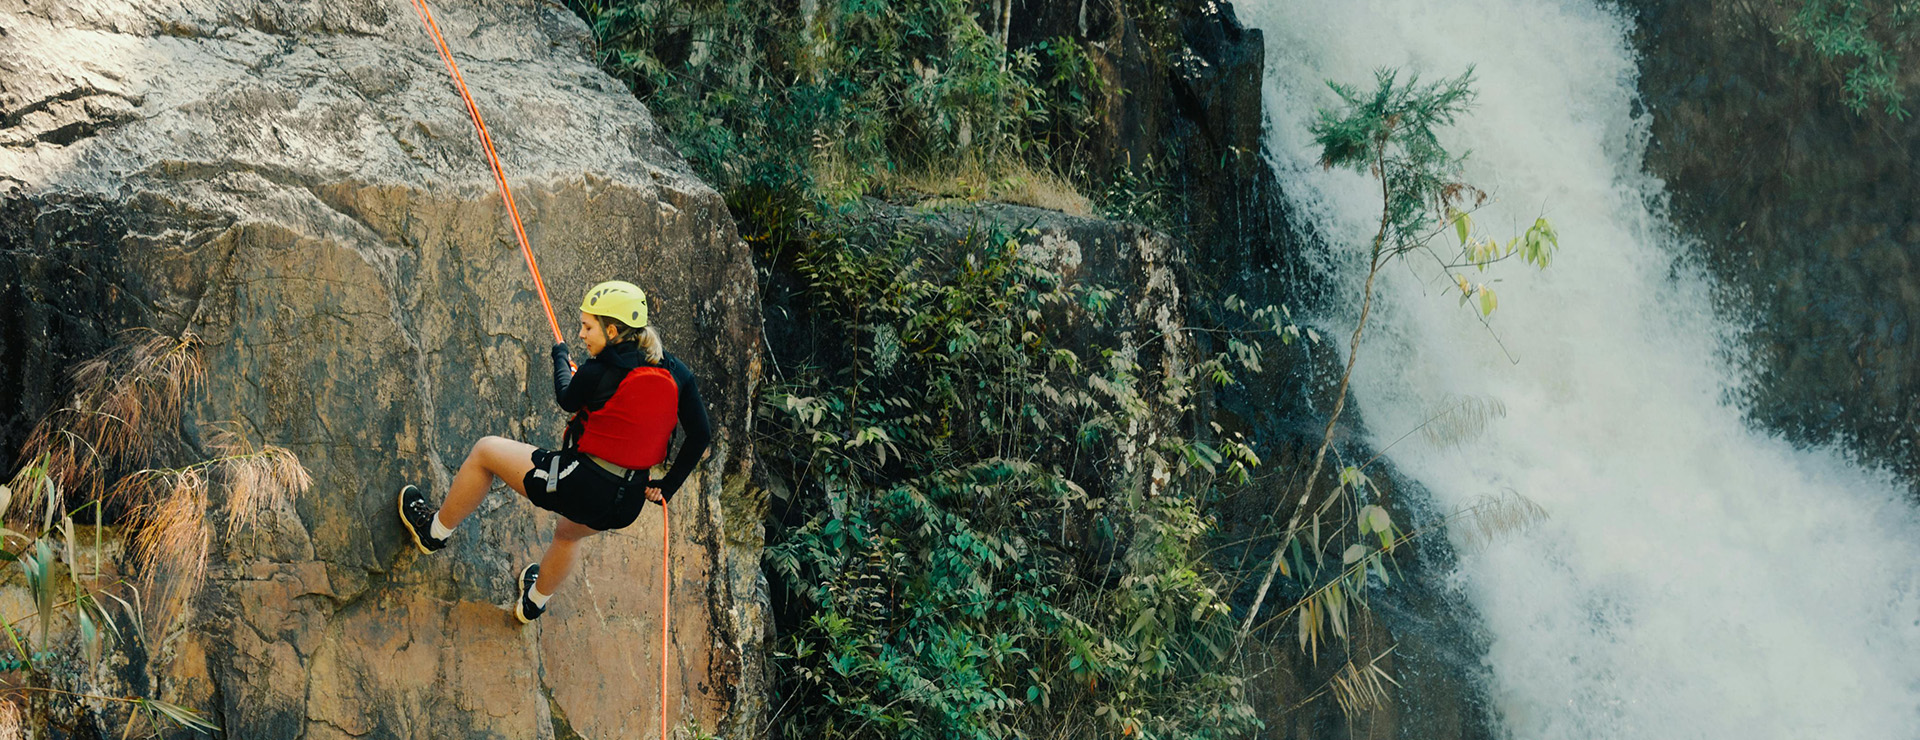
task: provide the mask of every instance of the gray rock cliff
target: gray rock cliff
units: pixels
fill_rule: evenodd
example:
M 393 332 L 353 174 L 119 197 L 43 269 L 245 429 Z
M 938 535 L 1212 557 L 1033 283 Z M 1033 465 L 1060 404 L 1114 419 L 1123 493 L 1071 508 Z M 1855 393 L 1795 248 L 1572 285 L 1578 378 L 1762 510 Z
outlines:
M 404 546 L 391 503 L 398 485 L 415 480 L 439 497 L 472 442 L 489 433 L 555 446 L 563 422 L 545 375 L 550 333 L 464 107 L 408 0 L 0 0 L 0 394 L 0 447 L 13 450 L 31 421 L 61 399 L 61 366 L 106 348 L 115 328 L 142 326 L 203 337 L 210 373 L 191 416 L 200 421 L 238 420 L 250 434 L 298 453 L 315 485 L 257 535 L 218 545 L 210 584 L 167 653 L 150 657 L 157 695 L 210 713 L 231 738 L 656 736 L 660 517 L 652 508 L 630 529 L 589 540 L 582 565 L 541 622 L 519 629 L 504 610 L 514 570 L 544 548 L 555 519 L 500 486 L 445 551 L 425 558 Z M 761 359 L 758 302 L 749 259 L 720 198 L 668 150 L 646 110 L 591 62 L 585 26 L 563 7 L 526 0 L 440 0 L 433 9 L 491 129 L 563 326 L 570 337 L 579 293 L 596 280 L 626 278 L 646 287 L 667 346 L 698 374 L 717 428 L 713 450 L 673 504 L 672 718 L 724 736 L 752 736 L 762 714 L 761 501 L 751 492 L 749 424 Z

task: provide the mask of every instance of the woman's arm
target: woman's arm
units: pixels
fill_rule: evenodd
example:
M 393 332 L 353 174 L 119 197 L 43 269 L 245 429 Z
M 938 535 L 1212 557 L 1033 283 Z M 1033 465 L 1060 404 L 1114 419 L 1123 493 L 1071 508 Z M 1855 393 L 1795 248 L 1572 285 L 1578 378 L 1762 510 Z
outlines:
M 564 411 L 576 412 L 588 402 L 588 397 L 597 385 L 595 381 L 602 369 L 599 363 L 590 360 L 582 366 L 577 374 L 573 370 L 567 345 L 558 342 L 552 348 L 553 368 L 553 380 L 556 401 Z
M 687 367 L 676 358 L 669 358 L 666 364 L 678 387 L 677 407 L 679 425 L 684 434 L 680 448 L 666 476 L 650 487 L 659 489 L 662 504 L 672 497 L 690 475 L 711 443 L 710 420 L 696 381 Z

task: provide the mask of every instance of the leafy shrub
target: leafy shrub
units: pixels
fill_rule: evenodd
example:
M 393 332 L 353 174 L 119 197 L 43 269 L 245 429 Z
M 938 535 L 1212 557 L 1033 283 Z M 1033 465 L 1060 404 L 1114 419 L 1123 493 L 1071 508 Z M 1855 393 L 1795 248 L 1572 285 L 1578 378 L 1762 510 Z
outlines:
M 1220 576 L 1204 561 L 1201 545 L 1211 525 L 1199 509 L 1217 484 L 1243 480 L 1258 458 L 1238 440 L 1200 440 L 1176 431 L 1197 389 L 1247 365 L 1227 354 L 1162 377 L 1132 346 L 1072 346 L 1077 330 L 1117 334 L 1117 293 L 1099 286 L 1073 282 L 1022 257 L 1018 238 L 978 233 L 951 256 L 941 256 L 910 226 L 891 229 L 858 219 L 794 259 L 805 318 L 820 337 L 814 353 L 766 391 L 759 449 L 784 496 L 788 526 L 774 532 L 765 558 L 791 613 L 775 661 L 785 676 L 776 733 L 789 738 L 1238 737 L 1258 727 L 1232 653 L 1233 626 Z M 1288 341 L 1299 332 L 1270 309 L 1262 333 Z
M 1910 48 L 1920 28 L 1920 4 L 1909 0 L 1806 0 L 1780 31 L 1785 40 L 1808 45 L 1817 56 L 1836 67 L 1843 101 L 1855 114 L 1864 114 L 1872 104 L 1881 106 L 1887 115 L 1901 121 L 1911 115 L 1904 106 L 1905 94 L 1899 87 L 1902 64 L 1901 50 Z
M 790 194 L 831 205 L 867 194 L 902 172 L 942 171 L 964 161 L 991 170 L 1019 165 L 1067 173 L 1105 97 L 1111 94 L 1081 43 L 1065 37 L 1010 51 L 982 26 L 966 0 L 841 0 L 795 6 L 763 0 L 570 0 L 571 6 L 589 22 L 601 47 L 603 67 L 633 87 L 699 172 L 727 194 L 758 189 Z
M 1391 582 L 1388 557 L 1405 541 L 1436 529 L 1405 531 L 1382 506 L 1366 465 L 1340 465 L 1336 485 L 1323 492 L 1320 479 L 1333 446 L 1376 293 L 1379 271 L 1403 257 L 1416 254 L 1458 288 L 1462 306 L 1473 302 L 1482 321 L 1496 310 L 1497 298 L 1488 284 L 1468 280 L 1465 270 L 1480 271 L 1512 257 L 1544 270 L 1559 247 L 1556 231 L 1544 218 L 1504 243 L 1475 232 L 1470 213 L 1485 203 L 1486 193 L 1462 181 L 1461 158 L 1447 151 L 1438 133 L 1465 113 L 1472 100 L 1472 71 L 1431 84 L 1393 69 L 1380 69 L 1369 88 L 1329 82 L 1341 103 L 1321 110 L 1310 130 L 1321 149 L 1321 166 L 1366 173 L 1378 181 L 1381 213 L 1366 253 L 1366 277 L 1335 398 L 1310 469 L 1295 490 L 1284 491 L 1288 516 L 1239 630 L 1243 641 L 1260 626 L 1292 618 L 1301 649 L 1316 658 L 1322 643 L 1351 641 L 1351 627 L 1366 610 L 1370 584 Z M 1343 711 L 1352 712 L 1380 707 L 1392 678 L 1377 665 L 1389 650 L 1373 656 L 1349 655 L 1328 686 Z M 1517 495 L 1511 500 L 1494 501 L 1450 515 L 1442 524 L 1476 522 L 1484 530 L 1523 526 L 1543 512 Z M 1257 621 L 1278 575 L 1292 579 L 1293 604 L 1262 622 Z M 1469 426 L 1476 406 L 1462 403 L 1432 421 L 1454 420 Z M 1450 232 L 1458 242 L 1448 246 L 1444 237 Z

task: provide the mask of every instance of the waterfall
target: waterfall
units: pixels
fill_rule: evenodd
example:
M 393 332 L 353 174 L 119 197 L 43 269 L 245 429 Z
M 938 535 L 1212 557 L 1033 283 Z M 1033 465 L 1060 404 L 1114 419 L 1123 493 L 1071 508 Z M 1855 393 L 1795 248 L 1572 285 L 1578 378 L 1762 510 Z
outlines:
M 1514 738 L 1920 738 L 1920 518 L 1893 477 L 1855 463 L 1840 447 L 1801 449 L 1747 423 L 1736 400 L 1748 380 L 1738 348 L 1743 317 L 1715 308 L 1707 278 L 1687 266 L 1683 244 L 1665 221 L 1663 185 L 1640 168 L 1649 126 L 1635 108 L 1636 59 L 1628 40 L 1632 20 L 1588 0 L 1295 0 L 1241 4 L 1241 16 L 1266 33 L 1269 143 L 1291 206 L 1324 238 L 1326 270 L 1353 306 L 1379 205 L 1376 185 L 1360 174 L 1321 171 L 1307 129 L 1316 108 L 1335 102 L 1325 79 L 1370 86 L 1373 69 L 1393 65 L 1439 79 L 1475 65 L 1478 104 L 1444 139 L 1455 152 L 1471 152 L 1466 177 L 1496 199 L 1475 218 L 1490 235 L 1511 236 L 1544 213 L 1560 231 L 1562 249 L 1550 270 L 1504 264 L 1474 278 L 1499 278 L 1500 307 L 1487 329 L 1432 270 L 1413 264 L 1388 269 L 1356 373 L 1353 400 L 1377 448 L 1393 443 L 1455 397 L 1493 398 L 1506 409 L 1478 436 L 1449 447 L 1413 434 L 1386 453 L 1398 469 L 1425 487 L 1443 511 L 1511 490 L 1540 503 L 1551 519 L 1482 547 L 1463 547 L 1456 577 L 1490 639 L 1486 693 Z M 1344 350 L 1352 316 L 1334 315 L 1318 327 Z

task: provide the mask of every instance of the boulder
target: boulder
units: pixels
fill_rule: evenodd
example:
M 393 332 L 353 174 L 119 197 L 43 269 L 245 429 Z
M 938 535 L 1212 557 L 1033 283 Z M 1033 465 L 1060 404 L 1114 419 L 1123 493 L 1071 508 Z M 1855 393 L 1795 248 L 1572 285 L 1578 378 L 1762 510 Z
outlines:
M 581 566 L 537 624 L 520 628 L 507 611 L 516 571 L 543 550 L 556 520 L 500 485 L 441 553 L 419 556 L 395 520 L 394 493 L 414 481 L 439 498 L 472 443 L 490 433 L 555 447 L 565 418 L 551 400 L 547 353 L 554 340 L 466 111 L 408 0 L 0 0 L 0 418 L 8 464 L 27 425 L 63 397 L 62 365 L 108 347 L 117 328 L 139 326 L 202 337 L 209 373 L 190 412 L 194 423 L 233 421 L 249 436 L 294 450 L 313 477 L 313 487 L 253 533 L 217 545 L 208 588 L 187 606 L 178 638 L 147 656 L 156 694 L 211 714 L 230 737 L 657 737 L 662 516 L 651 507 L 633 527 L 589 539 Z M 439 0 L 432 8 L 491 130 L 564 332 L 575 333 L 577 296 L 599 279 L 627 278 L 647 288 L 665 344 L 699 376 L 716 428 L 713 449 L 672 505 L 670 721 L 726 737 L 752 736 L 764 720 L 764 586 L 758 569 L 764 501 L 752 486 L 749 430 L 763 346 L 751 260 L 719 196 L 691 173 L 629 91 L 595 67 L 587 28 L 562 6 L 528 0 Z

